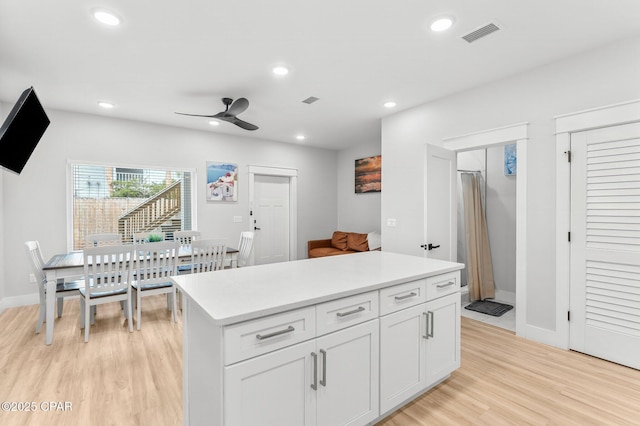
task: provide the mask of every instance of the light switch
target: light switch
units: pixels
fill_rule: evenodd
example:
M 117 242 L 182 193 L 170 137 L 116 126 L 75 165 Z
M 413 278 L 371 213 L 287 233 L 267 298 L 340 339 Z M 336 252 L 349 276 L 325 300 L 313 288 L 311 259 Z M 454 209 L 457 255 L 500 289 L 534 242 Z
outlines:
M 238 223 L 242 222 L 242 216 L 233 216 L 233 221 L 234 223 Z
M 394 218 L 388 218 L 387 221 L 387 226 L 390 227 L 396 227 L 396 219 Z

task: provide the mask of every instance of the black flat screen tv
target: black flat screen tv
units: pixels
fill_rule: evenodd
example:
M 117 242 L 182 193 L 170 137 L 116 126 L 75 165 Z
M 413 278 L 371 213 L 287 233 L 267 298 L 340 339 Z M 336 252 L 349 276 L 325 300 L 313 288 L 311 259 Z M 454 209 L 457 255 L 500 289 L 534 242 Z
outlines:
M 4 122 L 0 130 L 0 165 L 4 168 L 20 174 L 48 126 L 50 122 L 35 92 L 34 88 L 30 87 L 23 92 Z

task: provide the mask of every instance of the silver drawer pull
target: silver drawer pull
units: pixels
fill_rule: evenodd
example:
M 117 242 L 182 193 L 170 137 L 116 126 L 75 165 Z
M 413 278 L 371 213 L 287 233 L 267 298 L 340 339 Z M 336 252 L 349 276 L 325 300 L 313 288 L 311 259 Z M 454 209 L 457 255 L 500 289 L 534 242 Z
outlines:
M 326 374 L 326 366 L 327 354 L 325 350 L 322 349 L 319 351 L 322 356 L 322 370 L 323 368 L 322 378 L 319 383 L 323 386 L 326 387 L 327 383 Z
M 417 294 L 418 293 L 412 292 L 408 294 L 403 296 L 395 296 L 395 300 L 400 301 L 398 300 L 403 300 L 408 298 L 417 296 Z
M 455 282 L 453 281 L 449 281 L 448 283 L 444 284 L 437 284 L 436 287 L 439 288 L 443 288 L 448 287 L 452 285 L 455 285 Z
M 257 334 L 256 337 L 259 340 L 267 339 L 273 337 L 287 333 L 293 332 L 296 329 L 292 326 L 288 326 L 287 329 L 282 330 L 267 334 L 263 335 Z
M 311 352 L 311 355 L 313 359 L 313 381 L 311 385 L 312 390 L 317 390 L 317 355 L 315 352 Z
M 343 317 L 358 313 L 364 311 L 365 309 L 365 308 L 361 306 L 353 310 L 346 312 L 339 312 L 335 314 L 339 317 Z

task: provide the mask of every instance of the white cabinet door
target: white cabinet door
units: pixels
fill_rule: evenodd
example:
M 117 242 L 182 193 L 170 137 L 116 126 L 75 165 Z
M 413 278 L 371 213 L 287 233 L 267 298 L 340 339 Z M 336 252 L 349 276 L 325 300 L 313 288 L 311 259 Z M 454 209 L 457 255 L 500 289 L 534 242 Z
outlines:
M 316 392 L 311 388 L 314 363 L 311 353 L 315 351 L 315 340 L 311 340 L 245 361 L 225 368 L 224 384 L 224 417 L 226 426 L 288 426 L 311 426 L 316 424 Z M 197 395 L 190 395 L 192 399 Z
M 379 416 L 378 390 L 379 386 L 379 320 L 375 319 L 322 337 L 317 339 L 316 347 L 318 355 L 317 418 L 317 426 L 365 425 Z
M 425 353 L 426 341 L 424 337 L 426 332 L 426 316 L 425 303 L 411 307 L 380 318 L 380 412 L 383 414 L 417 393 L 426 388 L 426 360 Z
M 426 361 L 427 387 L 444 378 L 460 366 L 460 296 L 458 292 L 426 303 L 426 327 Z

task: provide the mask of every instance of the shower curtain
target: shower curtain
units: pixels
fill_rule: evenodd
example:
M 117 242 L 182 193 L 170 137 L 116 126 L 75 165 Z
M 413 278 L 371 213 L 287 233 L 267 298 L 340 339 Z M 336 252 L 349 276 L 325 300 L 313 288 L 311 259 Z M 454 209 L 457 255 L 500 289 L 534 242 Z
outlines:
M 466 266 L 468 278 L 469 296 L 470 301 L 481 300 L 495 297 L 495 287 L 485 214 L 484 213 L 481 190 L 482 176 L 479 172 L 465 173 L 461 174 L 466 240 L 466 246 L 467 262 Z

